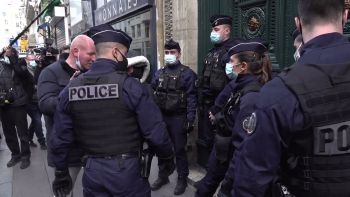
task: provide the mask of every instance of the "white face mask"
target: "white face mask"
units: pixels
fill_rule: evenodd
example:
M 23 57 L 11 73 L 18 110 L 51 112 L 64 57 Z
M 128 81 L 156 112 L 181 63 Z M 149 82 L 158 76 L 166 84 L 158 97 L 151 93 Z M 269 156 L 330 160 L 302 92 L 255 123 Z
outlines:
M 76 64 L 76 65 L 80 71 L 83 71 L 84 70 L 82 66 L 81 65 L 80 58 L 79 60 L 80 51 L 78 51 L 78 56 L 75 62 Z
M 177 61 L 176 56 L 174 55 L 165 55 L 164 59 L 166 64 L 175 64 Z
M 5 56 L 4 55 L 4 60 L 3 60 L 5 64 L 11 64 L 9 57 Z
M 296 62 L 297 60 L 298 62 L 298 60 L 300 57 L 300 49 L 302 45 L 302 43 L 300 43 L 300 44 L 296 50 L 293 56 Z

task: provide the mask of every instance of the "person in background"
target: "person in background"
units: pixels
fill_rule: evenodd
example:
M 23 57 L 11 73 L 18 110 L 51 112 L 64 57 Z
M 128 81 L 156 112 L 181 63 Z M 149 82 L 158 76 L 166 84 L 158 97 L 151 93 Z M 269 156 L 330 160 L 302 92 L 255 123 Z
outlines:
M 6 143 L 11 152 L 11 158 L 6 167 L 13 167 L 19 162 L 21 162 L 20 168 L 23 169 L 30 167 L 30 154 L 28 126 L 26 112 L 26 105 L 28 102 L 28 96 L 24 87 L 25 83 L 22 79 L 25 77 L 28 71 L 26 67 L 26 63 L 24 59 L 18 59 L 18 52 L 13 47 L 7 47 L 5 49 L 3 58 L 0 63 L 0 114 L 3 131 Z
M 64 46 L 60 48 L 59 53 L 59 58 L 57 59 L 62 60 L 66 60 L 68 57 L 70 53 L 70 45 L 64 45 Z
M 165 61 L 166 65 L 155 73 L 155 77 L 152 80 L 152 86 L 155 91 L 154 95 L 157 103 L 162 112 L 163 117 L 168 129 L 169 134 L 173 143 L 173 147 L 175 151 L 178 178 L 174 193 L 175 195 L 179 195 L 185 192 L 187 185 L 187 177 L 189 172 L 186 148 L 187 142 L 187 134 L 192 131 L 196 113 L 197 103 L 197 88 L 194 86 L 198 76 L 187 66 L 184 65 L 180 62 L 181 52 L 180 44 L 171 39 L 166 42 L 164 47 Z M 169 182 L 168 176 L 163 171 L 164 166 L 159 163 L 159 172 L 158 179 L 150 186 L 153 191 L 160 189 L 165 184 Z
M 36 55 L 30 54 L 28 54 L 26 60 L 27 64 L 27 68 L 30 74 L 31 80 L 32 82 L 33 80 L 33 90 L 32 95 L 29 95 L 29 102 L 26 107 L 27 114 L 31 117 L 31 122 L 29 126 L 29 137 L 30 141 L 29 142 L 30 146 L 34 147 L 38 146 L 33 142 L 34 132 L 36 136 L 42 150 L 46 150 L 47 149 L 46 142 L 43 132 L 41 117 L 42 117 L 42 113 L 41 113 L 38 105 L 37 88 L 37 83 L 35 83 L 34 79 L 34 75 L 35 71 L 38 67 L 38 61 L 35 56 Z

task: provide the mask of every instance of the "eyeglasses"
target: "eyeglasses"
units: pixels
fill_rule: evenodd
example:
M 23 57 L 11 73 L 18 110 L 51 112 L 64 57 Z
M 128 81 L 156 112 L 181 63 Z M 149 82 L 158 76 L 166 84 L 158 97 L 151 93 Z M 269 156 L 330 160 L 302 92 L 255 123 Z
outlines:
M 165 50 L 164 52 L 166 55 L 171 54 L 172 55 L 176 55 L 177 53 L 177 51 L 175 50 Z

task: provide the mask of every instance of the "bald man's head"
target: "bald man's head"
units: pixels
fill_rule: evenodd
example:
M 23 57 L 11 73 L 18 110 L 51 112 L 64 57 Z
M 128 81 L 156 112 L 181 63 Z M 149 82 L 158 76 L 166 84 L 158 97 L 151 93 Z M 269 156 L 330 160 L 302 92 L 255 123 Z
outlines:
M 96 51 L 95 47 L 94 42 L 91 38 L 85 35 L 78 35 L 78 36 L 74 38 L 71 44 L 70 50 L 70 54 L 67 60 L 68 64 L 75 69 L 86 70 L 90 69 L 92 62 L 95 61 L 96 57 L 95 58 Z

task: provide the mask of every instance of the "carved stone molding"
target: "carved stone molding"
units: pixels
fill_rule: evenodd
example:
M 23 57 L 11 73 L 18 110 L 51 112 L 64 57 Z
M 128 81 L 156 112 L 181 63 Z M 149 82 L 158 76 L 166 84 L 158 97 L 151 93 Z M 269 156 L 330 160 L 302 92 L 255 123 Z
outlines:
M 165 39 L 169 39 L 173 37 L 173 0 L 165 0 L 164 3 L 164 21 L 165 35 Z

